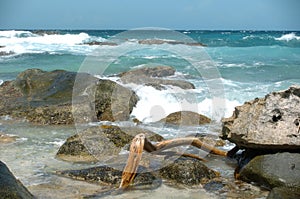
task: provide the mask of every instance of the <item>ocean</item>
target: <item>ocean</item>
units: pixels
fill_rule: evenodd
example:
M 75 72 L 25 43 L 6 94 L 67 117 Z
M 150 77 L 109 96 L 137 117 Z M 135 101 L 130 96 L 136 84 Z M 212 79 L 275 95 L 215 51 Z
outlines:
M 231 116 L 235 106 L 242 104 L 257 97 L 262 97 L 271 92 L 286 89 L 292 85 L 300 85 L 300 31 L 223 31 L 177 30 L 153 29 L 119 30 L 50 30 L 41 31 L 31 30 L 0 30 L 0 85 L 5 81 L 15 79 L 19 72 L 32 68 L 37 68 L 48 71 L 59 69 L 82 72 L 88 72 L 99 77 L 113 80 L 118 82 L 116 75 L 122 72 L 146 66 L 171 66 L 176 69 L 176 74 L 169 78 L 189 81 L 197 87 L 191 91 L 170 87 L 164 90 L 158 90 L 150 86 L 138 85 L 123 85 L 135 90 L 140 99 L 131 115 L 144 123 L 146 128 L 154 130 L 167 138 L 172 138 L 200 131 L 216 135 L 220 134 L 221 124 L 221 118 Z M 71 164 L 54 159 L 55 153 L 67 137 L 77 132 L 74 127 L 42 127 L 15 121 L 8 117 L 2 117 L 0 121 L 0 132 L 18 136 L 17 142 L 6 145 L 0 145 L 0 160 L 5 161 L 15 174 L 26 186 L 33 187 L 46 183 L 53 182 L 53 171 L 65 168 L 78 168 L 78 164 Z M 154 122 L 173 112 L 182 110 L 191 110 L 211 117 L 214 121 L 213 126 L 192 128 L 188 127 L 184 129 L 185 133 L 166 127 L 162 129 L 151 126 L 150 122 Z M 232 175 L 232 171 L 218 162 L 211 166 L 226 176 Z M 175 197 L 189 197 L 195 193 L 193 191 L 177 192 L 173 190 Z M 32 189 L 37 193 L 43 195 L 43 191 Z M 224 148 L 228 149 L 233 145 L 228 143 Z M 53 194 L 48 193 L 50 198 L 55 198 Z M 207 198 L 215 197 L 208 194 Z M 147 198 L 147 194 L 141 196 Z

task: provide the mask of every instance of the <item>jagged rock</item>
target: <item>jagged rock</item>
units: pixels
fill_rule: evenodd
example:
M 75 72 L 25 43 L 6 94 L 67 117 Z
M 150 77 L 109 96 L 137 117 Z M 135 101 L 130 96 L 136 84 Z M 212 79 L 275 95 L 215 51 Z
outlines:
M 284 152 L 286 153 L 281 153 L 265 155 L 257 156 L 253 159 L 245 166 L 243 168 L 240 173 L 240 178 L 247 182 L 255 182 L 261 185 L 269 188 L 280 187 L 286 187 L 296 189 L 300 189 L 300 154 L 296 153 L 290 153 Z
M 113 185 L 117 187 L 121 184 L 122 173 L 125 165 L 121 164 L 117 164 L 119 165 L 115 165 L 107 166 L 107 165 L 95 167 L 84 169 L 75 170 L 57 171 L 57 174 L 60 175 L 74 179 L 78 180 L 82 180 L 87 182 L 94 183 L 102 185 Z M 138 170 L 133 182 L 133 186 L 141 188 L 141 187 L 146 188 L 156 188 L 161 185 L 161 180 L 155 177 L 152 173 L 148 172 L 146 168 L 141 166 L 139 166 Z
M 87 42 L 83 44 L 86 45 L 91 45 L 89 46 L 94 45 L 95 45 L 104 46 L 102 45 L 109 46 L 117 46 L 118 44 L 117 43 L 109 42 L 104 42 L 94 41 L 90 41 L 92 42 Z
M 300 130 L 299 132 L 300 124 L 300 86 L 293 86 L 284 91 L 270 93 L 263 98 L 257 98 L 240 106 L 236 107 L 232 116 L 222 120 L 223 124 L 222 134 L 223 132 L 223 138 L 235 143 L 238 146 L 242 148 L 250 148 L 274 150 L 300 150 Z
M 144 40 L 139 40 L 138 42 L 139 44 L 152 45 L 156 45 L 167 44 L 176 45 L 181 44 L 191 46 L 207 46 L 199 42 L 187 42 L 172 40 L 153 39 L 146 39 Z
M 138 98 L 134 92 L 109 80 L 100 80 L 86 73 L 78 73 L 59 70 L 48 72 L 37 69 L 30 69 L 21 73 L 17 76 L 16 80 L 4 82 L 0 87 L 0 115 L 9 115 L 16 118 L 24 118 L 32 122 L 40 124 L 68 124 L 79 123 L 89 122 L 101 120 L 116 121 L 128 120 L 131 112 L 137 102 Z
M 135 69 L 130 71 L 119 74 L 120 78 L 123 83 L 131 83 L 148 85 L 158 89 L 159 90 L 163 89 L 165 87 L 162 85 L 169 85 L 178 87 L 184 89 L 193 89 L 196 87 L 191 83 L 183 80 L 163 79 L 163 77 L 167 77 L 171 76 L 175 74 L 175 70 L 171 67 L 167 66 L 158 66 L 156 67 L 147 67 Z
M 293 199 L 300 198 L 300 189 L 297 190 L 284 187 L 275 187 L 277 188 L 273 188 L 269 194 L 266 199 Z
M 33 199 L 34 197 L 20 181 L 16 179 L 14 175 L 12 174 L 8 168 L 4 163 L 0 161 L 0 197 L 6 199 L 4 198 L 11 199 L 18 199 L 22 198 L 23 199 Z
M 168 124 L 179 125 L 184 125 L 188 126 L 195 125 L 200 125 L 207 124 L 211 122 L 211 119 L 205 116 L 194 112 L 188 111 L 180 111 L 169 114 L 166 118 L 161 119 L 159 122 Z
M 62 145 L 57 153 L 56 157 L 67 161 L 78 162 L 105 161 L 110 159 L 118 155 L 123 148 L 123 151 L 126 144 L 128 147 L 134 137 L 134 136 L 140 133 L 144 133 L 151 141 L 162 141 L 163 139 L 161 136 L 150 131 L 136 127 L 124 127 L 110 126 L 105 125 L 101 126 L 91 127 L 84 130 L 80 133 L 74 135 L 67 139 L 67 141 Z
M 171 163 L 167 161 L 165 166 L 159 170 L 159 175 L 163 177 L 165 179 L 172 181 L 181 185 L 190 186 L 197 185 L 208 180 L 218 176 L 219 174 L 216 172 L 210 169 L 201 162 L 200 160 L 191 158 L 181 157 L 171 162 Z

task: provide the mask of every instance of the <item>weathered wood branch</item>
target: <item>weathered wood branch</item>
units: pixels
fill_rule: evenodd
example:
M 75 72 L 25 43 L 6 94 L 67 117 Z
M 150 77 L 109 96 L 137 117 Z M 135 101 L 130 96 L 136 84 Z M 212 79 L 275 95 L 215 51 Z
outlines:
M 145 135 L 143 134 L 138 134 L 132 141 L 131 145 L 130 146 L 130 151 L 126 166 L 125 167 L 122 174 L 122 179 L 120 184 L 120 188 L 124 189 L 126 188 L 132 183 L 137 171 L 139 163 L 142 157 L 143 148 L 144 148 Z
M 190 157 L 195 158 L 201 160 L 205 160 L 193 154 L 180 154 L 176 152 L 163 152 L 164 150 L 179 146 L 187 145 L 191 145 L 214 154 L 223 156 L 227 156 L 227 152 L 216 148 L 213 146 L 204 143 L 197 138 L 193 137 L 179 138 L 168 140 L 162 141 L 156 144 L 152 144 L 145 136 L 144 134 L 137 134 L 132 141 L 130 148 L 129 156 L 125 167 L 123 171 L 121 183 L 119 188 L 125 189 L 132 183 L 137 171 L 142 155 L 143 150 L 155 154 L 173 154 Z

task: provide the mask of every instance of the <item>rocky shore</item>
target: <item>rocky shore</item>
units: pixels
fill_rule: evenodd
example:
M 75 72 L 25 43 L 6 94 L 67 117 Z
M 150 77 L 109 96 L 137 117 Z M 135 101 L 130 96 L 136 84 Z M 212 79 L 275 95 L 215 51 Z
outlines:
M 139 99 L 135 92 L 120 84 L 131 83 L 152 86 L 157 89 L 165 89 L 166 85 L 176 86 L 182 89 L 195 89 L 194 85 L 189 82 L 170 78 L 175 74 L 175 70 L 167 65 L 150 68 L 143 68 L 119 74 L 120 83 L 97 78 L 85 73 L 77 73 L 59 70 L 49 72 L 36 69 L 27 70 L 19 74 L 15 80 L 4 82 L 0 87 L 0 116 L 8 115 L 15 119 L 24 119 L 35 125 L 59 125 L 80 124 L 86 127 L 71 136 L 62 144 L 56 154 L 56 159 L 68 162 L 89 164 L 101 162 L 101 166 L 63 170 L 57 170 L 56 175 L 96 184 L 100 186 L 109 186 L 113 189 L 117 189 L 120 183 L 130 144 L 135 136 L 142 133 L 153 143 L 158 143 L 165 140 L 162 136 L 145 128 L 138 121 L 135 126 L 125 126 L 114 124 L 87 126 L 91 122 L 105 121 L 116 122 L 122 121 L 131 122 L 130 114 Z M 268 199 L 277 198 L 299 198 L 300 194 L 300 129 L 300 86 L 292 86 L 286 90 L 271 93 L 262 98 L 255 99 L 235 108 L 233 115 L 229 118 L 224 118 L 221 138 L 237 145 L 228 154 L 228 159 L 236 160 L 235 180 L 226 178 L 199 159 L 185 156 L 172 159 L 173 153 L 178 155 L 178 151 L 169 151 L 165 154 L 143 154 L 143 160 L 135 178 L 132 187 L 140 187 L 146 189 L 156 189 L 164 184 L 172 187 L 192 189 L 203 188 L 221 198 L 226 194 L 224 198 L 258 198 L 267 188 Z M 10 198 L 35 198 L 13 175 L 8 169 L 5 164 L 1 162 L 0 167 L 0 195 L 4 195 Z M 209 117 L 192 112 L 182 111 L 171 114 L 157 123 L 170 124 L 176 126 L 208 125 L 211 121 Z M 14 142 L 16 138 L 0 133 L 0 145 Z M 157 158 L 161 163 L 157 165 Z M 6 179 L 10 183 L 7 187 Z

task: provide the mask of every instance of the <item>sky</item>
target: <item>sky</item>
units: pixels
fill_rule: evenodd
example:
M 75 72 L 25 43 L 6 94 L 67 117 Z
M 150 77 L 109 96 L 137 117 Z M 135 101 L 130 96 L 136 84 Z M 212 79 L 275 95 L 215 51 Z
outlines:
M 300 0 L 0 0 L 0 29 L 123 29 L 127 29 L 149 27 L 157 27 L 180 30 L 189 30 L 193 29 L 206 30 L 300 30 Z

